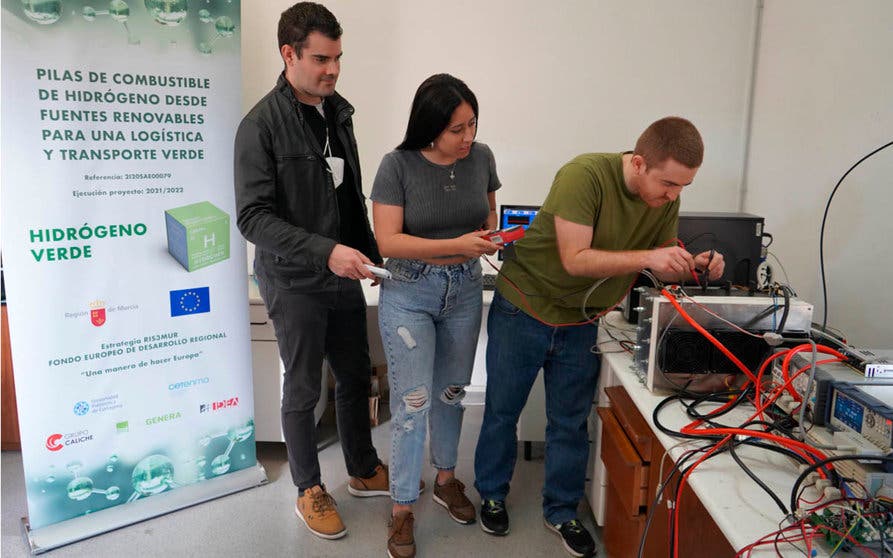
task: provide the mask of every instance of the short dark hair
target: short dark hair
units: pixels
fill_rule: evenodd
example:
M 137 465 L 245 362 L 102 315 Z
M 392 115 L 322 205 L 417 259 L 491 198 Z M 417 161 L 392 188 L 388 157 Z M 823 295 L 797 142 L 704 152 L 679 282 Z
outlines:
M 278 26 L 278 39 L 280 51 L 284 45 L 291 45 L 296 51 L 299 59 L 308 35 L 312 32 L 317 31 L 334 41 L 340 38 L 343 32 L 339 23 L 333 14 L 323 5 L 312 2 L 299 2 L 282 12 Z
M 478 117 L 478 105 L 476 97 L 463 81 L 449 74 L 436 74 L 428 78 L 419 86 L 414 97 L 404 140 L 396 149 L 401 150 L 419 150 L 429 145 L 449 124 L 454 111 L 463 102 L 469 103 L 477 120 Z
M 634 153 L 643 157 L 647 167 L 660 167 L 669 157 L 688 168 L 699 168 L 703 160 L 704 145 L 700 134 L 695 126 L 689 121 L 680 117 L 666 117 L 652 123 L 641 135 L 636 143 Z

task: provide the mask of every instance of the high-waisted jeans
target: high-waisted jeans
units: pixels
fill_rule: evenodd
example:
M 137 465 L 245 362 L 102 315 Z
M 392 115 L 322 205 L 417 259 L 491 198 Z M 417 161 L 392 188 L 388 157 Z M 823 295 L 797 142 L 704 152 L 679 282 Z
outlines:
M 383 281 L 379 300 L 379 323 L 388 365 L 390 388 L 391 429 L 390 488 L 392 500 L 401 504 L 414 503 L 418 497 L 426 430 L 430 428 L 430 461 L 436 469 L 449 470 L 455 469 L 464 408 L 461 402 L 471 377 L 481 320 L 482 300 L 481 266 L 478 259 L 455 265 L 430 265 L 420 261 L 391 258 L 386 266 L 394 278 Z

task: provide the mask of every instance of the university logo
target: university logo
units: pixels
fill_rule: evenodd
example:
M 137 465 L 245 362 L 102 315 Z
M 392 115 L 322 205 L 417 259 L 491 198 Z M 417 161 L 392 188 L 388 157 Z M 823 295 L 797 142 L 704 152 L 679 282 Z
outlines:
M 88 413 L 90 409 L 90 405 L 85 401 L 78 401 L 74 406 L 73 410 L 74 414 L 78 416 L 82 416 Z
M 209 287 L 198 287 L 190 289 L 175 290 L 169 291 L 170 299 L 170 313 L 171 317 L 204 313 L 210 312 L 210 304 Z
M 91 322 L 94 326 L 99 327 L 105 324 L 106 320 L 106 315 L 105 302 L 100 300 L 95 300 L 89 304 L 90 308 L 90 316 Z

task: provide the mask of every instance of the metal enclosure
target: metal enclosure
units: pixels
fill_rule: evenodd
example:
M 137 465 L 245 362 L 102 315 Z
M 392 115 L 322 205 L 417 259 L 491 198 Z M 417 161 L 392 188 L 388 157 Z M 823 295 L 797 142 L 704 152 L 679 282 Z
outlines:
M 701 335 L 676 310 L 669 301 L 656 289 L 643 287 L 636 333 L 637 339 L 633 357 L 635 368 L 649 390 L 663 389 L 675 390 L 680 388 L 679 382 L 668 376 L 661 366 L 661 359 L 666 360 L 668 348 L 666 342 L 668 334 L 678 335 L 690 332 L 692 337 Z M 724 296 L 697 295 L 687 298 L 678 297 L 679 303 L 694 320 L 717 338 L 733 339 L 731 334 L 737 330 L 726 321 L 755 334 L 775 331 L 785 310 L 783 300 L 759 294 L 743 296 Z M 813 305 L 792 297 L 783 333 L 808 335 L 813 317 Z M 708 351 L 690 355 L 692 367 L 684 376 L 700 375 L 729 376 L 728 372 L 714 374 L 718 370 L 711 370 Z M 721 387 L 724 378 L 716 378 Z M 749 350 L 753 350 L 752 342 L 748 340 Z M 712 380 L 707 378 L 699 378 L 699 384 L 703 380 Z M 684 382 L 691 378 L 678 378 Z M 765 352 L 771 348 L 766 344 Z M 735 350 L 729 347 L 734 355 Z

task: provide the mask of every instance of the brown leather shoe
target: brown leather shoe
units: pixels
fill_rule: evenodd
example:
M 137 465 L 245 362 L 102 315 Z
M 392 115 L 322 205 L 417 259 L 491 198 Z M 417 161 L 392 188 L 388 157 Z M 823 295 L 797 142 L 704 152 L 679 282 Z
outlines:
M 391 517 L 388 526 L 388 540 L 387 547 L 389 558 L 414 558 L 416 553 L 413 529 L 414 517 L 411 511 L 402 511 Z
M 309 489 L 305 490 L 303 495 L 298 497 L 295 507 L 295 513 L 303 521 L 310 531 L 321 538 L 330 539 L 337 539 L 346 535 L 347 531 L 337 511 L 335 501 L 325 490 L 322 486 L 317 485 Z
M 433 500 L 437 503 L 445 507 L 449 512 L 451 517 L 457 522 L 461 524 L 467 524 L 474 523 L 476 516 L 475 507 L 465 495 L 464 491 L 465 487 L 463 483 L 456 478 L 452 478 L 442 485 L 437 484 L 435 479 Z
M 387 465 L 380 464 L 375 468 L 373 476 L 368 478 L 354 477 L 350 477 L 348 484 L 348 492 L 355 497 L 389 496 L 389 471 Z M 424 481 L 420 481 L 420 492 L 424 491 L 425 487 Z
M 348 484 L 348 491 L 352 496 L 361 497 L 389 496 L 389 476 L 388 469 L 384 464 L 380 464 L 375 468 L 373 476 L 368 478 L 354 477 L 350 477 Z

